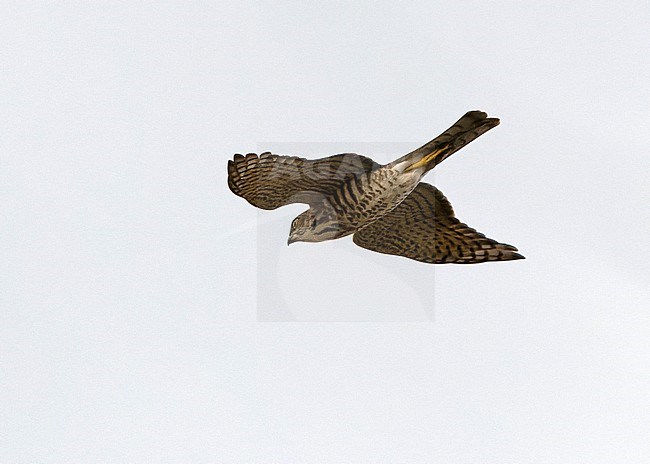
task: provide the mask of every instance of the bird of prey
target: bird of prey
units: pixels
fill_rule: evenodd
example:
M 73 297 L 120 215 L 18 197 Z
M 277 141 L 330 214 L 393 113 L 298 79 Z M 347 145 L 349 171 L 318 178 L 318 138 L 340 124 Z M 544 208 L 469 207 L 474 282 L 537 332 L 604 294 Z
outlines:
M 382 166 L 367 157 L 352 153 L 340 154 L 313 160 L 290 156 L 280 156 L 267 152 L 260 154 L 235 155 L 228 163 L 228 184 L 232 192 L 259 208 L 271 210 L 290 203 L 305 203 L 310 207 L 292 221 L 288 244 L 299 241 L 318 242 L 335 239 L 352 234 L 354 243 L 371 251 L 402 256 L 426 263 L 475 263 L 524 259 L 515 247 L 488 238 L 457 219 L 450 203 L 437 187 L 420 181 L 424 175 L 445 159 L 481 135 L 499 124 L 499 118 L 489 118 L 483 111 L 470 111 L 443 133 L 428 143 L 388 164 Z

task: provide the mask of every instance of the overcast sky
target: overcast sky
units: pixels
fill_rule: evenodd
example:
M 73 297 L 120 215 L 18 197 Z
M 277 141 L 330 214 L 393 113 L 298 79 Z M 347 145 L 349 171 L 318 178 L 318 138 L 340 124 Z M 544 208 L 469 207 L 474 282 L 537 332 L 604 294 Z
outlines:
M 335 2 L 308 5 L 289 2 L 3 2 L 0 9 L 0 364 L 0 461 L 8 463 L 434 463 L 650 463 L 650 270 L 648 266 L 650 148 L 650 8 L 647 2 L 600 2 L 428 1 L 407 3 Z M 461 220 L 497 240 L 516 245 L 527 260 L 471 266 L 434 266 L 357 248 L 349 237 L 327 243 L 286 245 L 290 223 L 305 205 L 261 212 L 227 190 L 226 163 L 234 153 L 271 151 L 314 158 L 341 152 L 359 152 L 385 163 L 430 140 L 472 108 L 500 118 L 502 124 L 441 164 L 426 177 L 447 195 Z

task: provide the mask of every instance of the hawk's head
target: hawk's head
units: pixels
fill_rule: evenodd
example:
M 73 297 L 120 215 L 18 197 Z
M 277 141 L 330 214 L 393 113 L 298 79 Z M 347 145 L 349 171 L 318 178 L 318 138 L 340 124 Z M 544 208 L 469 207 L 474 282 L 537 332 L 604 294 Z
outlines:
M 327 216 L 316 213 L 315 210 L 310 208 L 310 209 L 301 214 L 293 220 L 287 244 L 300 241 L 309 242 L 320 242 L 337 238 L 347 234 L 338 226 L 338 221 L 332 219 Z

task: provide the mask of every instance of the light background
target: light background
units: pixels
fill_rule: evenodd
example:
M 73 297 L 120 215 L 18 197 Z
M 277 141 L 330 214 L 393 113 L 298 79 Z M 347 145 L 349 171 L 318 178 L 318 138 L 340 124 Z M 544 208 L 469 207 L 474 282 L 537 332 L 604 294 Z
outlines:
M 650 222 L 648 195 L 650 128 L 650 8 L 647 2 L 558 2 L 463 1 L 395 3 L 199 2 L 3 2 L 0 8 L 0 462 L 10 463 L 128 462 L 257 463 L 625 463 L 650 461 L 650 274 L 646 259 Z M 284 223 L 268 246 L 283 246 L 291 218 L 302 206 L 262 214 L 226 189 L 226 161 L 236 152 L 258 151 L 264 142 L 314 147 L 306 156 L 325 155 L 331 146 L 362 152 L 373 143 L 419 146 L 471 109 L 484 109 L 503 123 L 439 166 L 434 181 L 451 200 L 460 218 L 490 236 L 517 245 L 528 260 L 494 265 L 435 267 L 414 262 L 358 250 L 348 238 L 318 245 L 298 244 L 279 250 L 279 288 L 296 321 L 343 320 L 367 322 L 257 323 L 258 261 L 270 256 L 256 245 L 260 220 Z M 422 305 L 436 305 L 433 321 L 423 323 Z

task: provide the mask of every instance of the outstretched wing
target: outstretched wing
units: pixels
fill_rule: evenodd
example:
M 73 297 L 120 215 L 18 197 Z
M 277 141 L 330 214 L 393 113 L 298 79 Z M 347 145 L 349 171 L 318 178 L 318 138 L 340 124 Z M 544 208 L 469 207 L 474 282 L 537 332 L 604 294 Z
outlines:
M 245 156 L 236 153 L 233 160 L 228 162 L 228 184 L 232 192 L 245 199 L 254 206 L 264 209 L 274 209 L 290 203 L 301 203 L 314 204 L 324 196 L 333 193 L 349 177 L 377 169 L 380 165 L 369 158 L 353 153 L 341 154 L 314 160 L 290 156 L 280 156 L 266 152 L 259 155 L 250 153 Z
M 353 237 L 353 242 L 364 248 L 377 252 L 402 256 L 428 263 L 474 263 L 523 259 L 515 247 L 488 238 L 455 218 L 451 205 L 444 195 L 435 187 L 426 183 L 419 183 L 412 193 L 398 206 L 386 215 L 355 233 Z

